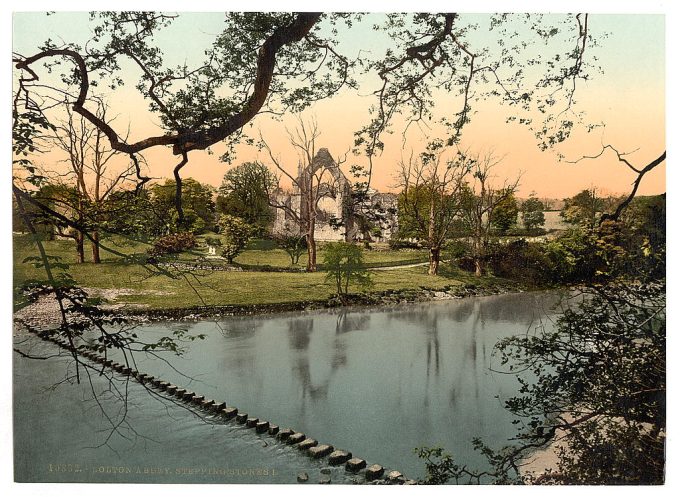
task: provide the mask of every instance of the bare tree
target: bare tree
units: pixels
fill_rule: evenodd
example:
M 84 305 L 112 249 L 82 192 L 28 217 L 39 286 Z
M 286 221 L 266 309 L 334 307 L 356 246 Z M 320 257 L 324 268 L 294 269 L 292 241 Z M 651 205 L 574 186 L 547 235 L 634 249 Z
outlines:
M 295 223 L 301 233 L 306 237 L 308 258 L 306 270 L 310 272 L 317 271 L 315 231 L 317 219 L 320 213 L 320 202 L 325 198 L 338 198 L 343 187 L 349 187 L 347 181 L 340 172 L 339 166 L 343 161 L 336 162 L 326 148 L 316 149 L 316 141 L 320 134 L 316 120 L 311 120 L 306 123 L 298 116 L 298 126 L 295 131 L 287 130 L 290 142 L 298 153 L 298 173 L 295 177 L 285 169 L 281 161 L 261 136 L 261 141 L 276 169 L 292 183 L 293 190 L 289 202 L 283 199 L 282 190 L 279 180 L 276 192 L 270 192 L 270 205 L 285 212 Z
M 462 217 L 471 235 L 473 256 L 475 264 L 475 275 L 479 277 L 483 274 L 486 254 L 492 226 L 493 214 L 500 204 L 515 193 L 519 185 L 520 176 L 513 180 L 505 179 L 501 187 L 495 188 L 492 184 L 495 177 L 492 173 L 493 168 L 502 161 L 490 153 L 470 157 L 470 168 L 467 185 L 462 190 Z
M 461 210 L 459 196 L 464 183 L 464 179 L 470 169 L 469 160 L 460 152 L 454 159 L 442 161 L 441 143 L 434 143 L 415 160 L 412 153 L 407 162 L 400 161 L 399 179 L 402 190 L 399 199 L 400 229 L 403 234 L 426 240 L 429 251 L 429 265 L 428 274 L 434 275 L 438 274 L 442 248 L 446 240 L 450 236 L 455 220 L 459 217 Z
M 99 240 L 101 217 L 105 210 L 105 204 L 110 195 L 122 187 L 135 173 L 134 164 L 129 164 L 121 170 L 114 171 L 111 161 L 117 152 L 109 146 L 106 137 L 101 129 L 94 126 L 81 116 L 75 115 L 69 107 L 65 105 L 66 119 L 55 125 L 53 140 L 57 147 L 66 153 L 65 163 L 70 167 L 64 178 L 76 196 L 69 207 L 74 211 L 78 225 L 86 225 L 91 227 L 92 259 L 94 263 L 101 263 Z M 79 261 L 84 263 L 84 237 L 81 229 L 73 229 Z M 107 121 L 107 106 L 102 100 L 96 99 L 96 116 L 103 121 Z

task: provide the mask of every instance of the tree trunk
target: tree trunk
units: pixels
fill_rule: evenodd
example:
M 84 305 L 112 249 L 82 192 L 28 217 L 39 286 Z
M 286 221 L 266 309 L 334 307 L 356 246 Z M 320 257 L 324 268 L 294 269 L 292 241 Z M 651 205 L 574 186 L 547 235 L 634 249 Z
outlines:
M 475 257 L 475 276 L 477 277 L 481 277 L 483 273 L 483 265 L 481 257 Z
M 307 231 L 306 235 L 307 241 L 307 250 L 308 256 L 307 269 L 306 267 L 307 272 L 316 272 L 317 268 L 316 248 L 315 235 L 315 220 L 313 216 L 307 223 Z
M 314 239 L 313 232 L 312 230 L 312 235 L 307 234 L 307 246 L 308 260 L 306 268 L 307 272 L 316 272 L 317 268 L 316 253 L 316 243 Z
M 428 275 L 437 275 L 440 262 L 440 253 L 441 249 L 438 247 L 431 247 L 429 251 L 429 262 Z
M 101 263 L 100 255 L 99 236 L 98 231 L 92 231 L 92 253 L 93 263 L 97 264 Z
M 84 238 L 83 234 L 80 230 L 76 230 L 75 235 L 75 239 L 78 263 L 84 263 L 85 261 Z

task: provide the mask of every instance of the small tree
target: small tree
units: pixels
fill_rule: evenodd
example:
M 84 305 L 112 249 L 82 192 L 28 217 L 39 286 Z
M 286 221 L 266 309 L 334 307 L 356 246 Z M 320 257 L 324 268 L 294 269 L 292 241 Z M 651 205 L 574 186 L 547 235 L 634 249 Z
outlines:
M 544 203 L 535 196 L 533 192 L 530 197 L 522 204 L 521 213 L 522 211 L 522 222 L 525 229 L 528 233 L 537 233 L 545 224 L 545 216 L 543 212 L 545 208 Z
M 335 242 L 327 245 L 324 255 L 324 263 L 327 272 L 326 281 L 335 283 L 338 296 L 343 299 L 348 293 L 350 282 L 366 288 L 372 284 L 369 273 L 364 266 L 363 261 L 363 251 L 361 247 L 347 242 Z
M 288 254 L 291 259 L 291 265 L 297 265 L 302 254 L 304 254 L 307 250 L 306 235 L 284 234 L 273 237 L 278 247 L 282 249 Z
M 514 194 L 510 194 L 497 204 L 496 208 L 494 211 L 492 219 L 492 224 L 499 234 L 503 235 L 507 233 L 509 229 L 516 225 L 519 209 L 517 201 Z
M 221 215 L 218 222 L 223 241 L 222 248 L 223 246 L 222 255 L 231 264 L 234 258 L 243 251 L 251 237 L 253 232 L 253 227 L 240 218 L 229 215 Z

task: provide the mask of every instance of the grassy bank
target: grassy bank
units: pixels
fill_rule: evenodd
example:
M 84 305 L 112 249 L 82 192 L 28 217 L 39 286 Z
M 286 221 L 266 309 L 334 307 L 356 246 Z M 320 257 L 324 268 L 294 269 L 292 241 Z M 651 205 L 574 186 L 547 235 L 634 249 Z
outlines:
M 93 292 L 101 295 L 110 303 L 140 305 L 153 309 L 188 307 L 207 305 L 241 305 L 264 304 L 326 299 L 333 293 L 333 286 L 325 282 L 325 273 L 246 271 L 198 271 L 164 274 L 149 266 L 131 263 L 121 256 L 102 251 L 102 263 L 97 265 L 90 263 L 79 264 L 75 262 L 75 249 L 72 241 L 68 240 L 44 241 L 48 253 L 68 265 L 67 271 L 80 286 L 104 291 Z M 484 284 L 495 282 L 493 278 L 478 279 L 468 273 L 443 266 L 440 276 L 426 275 L 426 265 L 381 271 L 371 271 L 374 284 L 373 291 L 416 289 L 421 287 L 436 288 L 467 283 Z M 28 281 L 45 279 L 44 270 L 22 261 L 27 257 L 38 255 L 35 246 L 28 237 L 16 235 L 14 247 L 14 282 L 17 287 Z M 288 267 L 290 260 L 283 250 L 256 244 L 244 252 L 236 261 L 246 264 Z M 366 263 L 386 266 L 427 259 L 425 251 L 366 251 Z M 143 254 L 148 246 L 140 243 L 131 243 L 116 239 L 108 239 L 104 243 L 123 255 Z M 199 252 L 181 254 L 182 261 L 197 258 Z M 304 260 L 299 263 L 304 268 Z

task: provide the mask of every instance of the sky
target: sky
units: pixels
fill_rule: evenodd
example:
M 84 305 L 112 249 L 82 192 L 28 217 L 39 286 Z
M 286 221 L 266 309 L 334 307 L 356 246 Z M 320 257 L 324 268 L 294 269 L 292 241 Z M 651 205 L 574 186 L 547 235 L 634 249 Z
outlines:
M 534 191 L 541 197 L 565 198 L 593 185 L 606 193 L 618 194 L 628 191 L 635 176 L 610 153 L 596 160 L 583 160 L 574 165 L 558 159 L 558 152 L 572 160 L 599 152 L 603 143 L 612 145 L 622 152 L 632 152 L 629 158 L 636 165 L 644 166 L 665 150 L 665 20 L 663 15 L 590 15 L 590 30 L 603 44 L 593 51 L 603 68 L 603 74 L 595 74 L 590 81 L 578 84 L 577 108 L 586 111 L 589 122 L 606 124 L 591 134 L 578 133 L 557 150 L 541 152 L 530 130 L 523 126 L 507 124 L 508 109 L 493 101 L 476 102 L 473 120 L 464 130 L 460 147 L 473 151 L 492 152 L 503 159 L 495 171 L 499 181 L 521 175 L 518 197 L 526 197 Z M 359 77 L 359 91 L 343 91 L 335 97 L 312 105 L 302 116 L 317 119 L 321 133 L 318 146 L 327 148 L 339 158 L 351 148 L 355 132 L 369 120 L 367 108 L 376 101 L 371 93 L 376 87 L 375 77 Z M 13 50 L 24 55 L 31 55 L 45 39 L 85 44 L 92 26 L 86 13 L 58 13 L 49 16 L 36 12 L 14 14 Z M 184 14 L 155 40 L 169 65 L 200 62 L 204 50 L 221 29 L 224 14 L 202 13 Z M 411 128 L 405 141 L 401 134 L 402 122 L 395 121 L 394 134 L 385 137 L 385 151 L 375 162 L 372 186 L 380 191 L 395 191 L 398 186 L 396 175 L 399 159 L 421 150 L 427 140 L 442 133 L 436 128 L 420 130 Z M 106 95 L 116 117 L 115 125 L 121 133 L 130 125 L 131 139 L 159 133 L 158 118 L 147 111 L 147 104 L 131 84 Z M 237 148 L 236 160 L 230 165 L 218 160 L 225 146 L 215 145 L 213 155 L 199 151 L 190 153 L 190 161 L 183 174 L 218 187 L 226 170 L 242 162 L 253 160 L 268 162 L 268 156 L 254 147 L 243 145 Z M 253 121 L 247 132 L 254 137 L 261 133 L 291 172 L 297 167 L 297 158 L 286 138 L 286 129 L 295 127 L 291 115 L 278 122 L 263 114 Z M 340 33 L 340 51 L 353 57 L 359 49 L 384 50 L 391 42 L 371 29 L 371 24 L 383 16 L 377 15 Z M 159 178 L 171 176 L 173 167 L 179 160 L 166 149 L 155 149 L 145 153 L 151 176 Z M 665 164 L 646 176 L 639 190 L 640 195 L 665 192 Z M 435 93 L 436 111 L 442 115 L 456 108 L 456 99 L 440 90 Z M 136 81 L 137 75 L 131 67 L 123 66 L 123 79 Z M 49 154 L 40 159 L 48 167 L 54 167 L 58 157 Z M 489 42 L 485 30 L 479 30 L 478 42 Z M 486 22 L 484 15 L 468 15 L 474 21 Z M 361 161 L 350 156 L 347 164 Z

